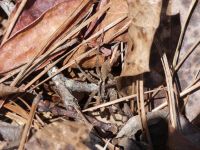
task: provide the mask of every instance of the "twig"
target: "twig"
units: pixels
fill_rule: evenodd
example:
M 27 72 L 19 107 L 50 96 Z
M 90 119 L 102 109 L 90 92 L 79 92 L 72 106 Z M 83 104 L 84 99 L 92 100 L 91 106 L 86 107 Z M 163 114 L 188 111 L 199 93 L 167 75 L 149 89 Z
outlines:
M 189 88 L 186 89 L 180 93 L 180 97 L 183 97 L 193 91 L 198 89 L 199 87 L 200 89 L 200 82 L 197 83 Z
M 143 79 L 143 75 L 141 75 L 141 77 L 138 83 L 140 84 L 138 84 L 139 94 L 138 92 L 139 96 L 139 98 L 138 96 L 140 102 L 141 116 L 140 115 L 142 124 L 144 131 L 144 132 L 147 138 L 147 140 L 150 146 L 150 149 L 152 149 L 152 143 L 150 135 L 148 126 L 147 121 L 146 113 L 145 111 L 144 96 L 144 86 Z
M 59 74 L 55 76 L 52 79 L 52 80 L 54 83 L 56 87 L 56 89 L 61 97 L 65 106 L 65 107 L 72 106 L 82 118 L 82 119 L 85 123 L 91 127 L 91 125 L 85 117 L 80 110 L 79 103 L 78 105 L 78 100 L 71 94 L 71 90 L 70 92 L 69 89 L 65 86 L 64 82 L 66 79 L 63 74 Z M 55 67 L 54 67 L 48 71 L 48 75 L 50 76 L 56 72 L 57 72 L 57 68 Z
M 128 96 L 114 100 L 106 103 L 101 104 L 97 106 L 91 107 L 82 111 L 83 112 L 92 111 L 100 108 L 105 107 L 116 104 L 117 103 L 119 103 L 125 101 L 129 101 L 129 99 L 131 99 L 138 96 L 136 95 L 138 94 L 135 94 Z M 153 90 L 152 90 L 144 92 L 144 94 L 151 93 L 157 91 L 157 89 Z M 159 90 L 163 90 L 166 88 L 159 88 Z
M 167 87 L 168 97 L 168 103 L 170 115 L 170 119 L 172 126 L 176 129 L 180 131 L 181 128 L 180 127 L 179 113 L 177 103 L 175 99 L 173 84 L 173 80 L 169 65 L 168 60 L 166 55 L 165 50 L 163 51 L 162 47 L 161 47 L 157 38 L 155 38 L 156 42 L 155 43 L 159 53 L 161 57 L 161 60 L 165 75 Z
M 40 101 L 39 105 L 38 106 L 38 111 L 41 112 L 46 112 L 50 111 L 54 116 L 66 116 L 77 120 L 81 120 L 82 119 L 80 115 L 77 112 L 72 106 L 66 106 L 65 109 L 61 108 L 57 106 L 55 106 L 55 104 L 46 100 L 44 101 Z M 85 115 L 86 118 L 90 121 L 93 126 L 98 127 L 104 130 L 105 131 L 109 131 L 115 133 L 117 132 L 117 127 L 114 125 L 109 123 L 105 123 L 96 119 L 95 118 L 91 116 Z
M 167 59 L 166 54 L 164 53 L 161 59 L 165 74 L 168 92 L 169 102 L 168 102 L 170 113 L 170 117 L 172 125 L 174 128 L 180 131 L 180 126 L 179 115 L 177 104 L 175 98 L 173 86 L 172 74 L 171 76 L 169 65 Z
M 157 107 L 152 110 L 152 112 L 160 110 L 168 105 L 168 102 L 166 100 L 165 102 L 161 104 Z
M 139 80 L 136 80 L 136 91 L 137 95 L 136 99 L 137 103 L 137 112 L 140 117 L 140 121 L 142 122 L 141 117 L 140 104 L 140 97 L 139 92 L 140 94 L 139 87 Z
M 0 83 L 4 82 L 5 81 L 15 75 L 20 71 L 21 67 L 17 69 L 10 72 L 8 72 L 10 73 L 0 79 Z
M 1 45 L 3 45 L 9 37 L 12 31 L 14 26 L 15 26 L 16 22 L 22 11 L 27 2 L 27 0 L 22 0 L 22 1 L 19 6 L 17 10 L 12 19 L 11 21 L 10 19 L 10 23 L 3 38 Z
M 18 150 L 23 150 L 24 148 L 25 143 L 27 139 L 29 132 L 34 116 L 37 106 L 41 98 L 41 94 L 38 94 L 34 99 L 32 105 L 28 120 L 25 127 L 23 132 L 22 135 L 20 143 Z
M 67 106 L 69 105 L 75 107 L 79 107 L 78 104 L 77 100 L 66 87 L 64 83 L 66 79 L 62 74 L 59 74 L 57 75 L 52 78 L 52 80 L 56 87 L 56 89 L 63 100 L 64 104 Z M 52 68 L 48 71 L 48 75 L 50 76 L 55 72 L 58 70 L 56 69 L 58 68 L 54 67 Z
M 93 91 L 89 96 L 89 97 L 85 103 L 83 109 L 86 109 L 92 100 L 92 98 L 99 92 L 97 91 Z
M 93 79 L 91 75 L 89 73 L 89 75 L 81 68 L 79 64 L 75 61 L 77 67 L 80 71 L 86 78 L 89 82 L 97 84 L 99 82 L 97 80 Z
M 64 81 L 65 86 L 72 91 L 83 92 L 90 92 L 97 91 L 99 87 L 95 84 L 93 83 L 81 82 L 70 79 L 65 78 L 67 79 Z

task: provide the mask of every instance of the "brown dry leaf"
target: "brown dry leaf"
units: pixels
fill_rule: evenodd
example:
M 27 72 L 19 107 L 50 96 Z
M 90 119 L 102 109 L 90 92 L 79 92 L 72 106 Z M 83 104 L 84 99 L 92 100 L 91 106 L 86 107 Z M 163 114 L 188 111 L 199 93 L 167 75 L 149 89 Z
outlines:
M 129 8 L 129 17 L 132 21 L 128 31 L 129 36 L 128 49 L 125 56 L 125 61 L 121 76 L 131 76 L 140 74 L 149 71 L 149 67 L 150 51 L 155 32 L 159 24 L 160 20 L 160 13 L 162 4 L 162 0 L 153 0 L 155 1 L 147 0 L 127 0 Z
M 36 20 L 44 13 L 49 9 L 62 2 L 67 1 L 67 0 L 34 0 L 28 0 L 25 7 L 18 20 L 12 32 L 11 36 L 30 25 L 32 23 Z M 15 10 L 12 13 L 9 19 L 11 20 L 15 13 L 18 8 L 19 4 L 17 2 Z M 71 0 L 73 1 L 75 0 Z
M 32 24 L 23 30 L 16 34 L 0 47 L 0 73 L 4 73 L 9 71 L 26 63 L 32 59 L 37 53 L 39 53 L 43 46 L 47 43 L 49 39 L 56 30 L 62 25 L 66 18 L 70 16 L 73 11 L 81 4 L 81 0 L 75 0 L 71 1 L 68 1 L 60 3 L 54 7 L 50 9 L 45 13 L 37 20 Z
M 88 150 L 90 149 L 85 145 L 85 144 L 90 137 L 89 135 L 90 131 L 85 125 L 86 124 L 68 121 L 64 121 L 62 122 L 55 122 L 51 124 L 50 124 L 39 131 L 30 139 L 26 145 L 26 148 L 32 150 L 36 149 L 39 150 L 47 149 L 50 150 L 69 149 Z

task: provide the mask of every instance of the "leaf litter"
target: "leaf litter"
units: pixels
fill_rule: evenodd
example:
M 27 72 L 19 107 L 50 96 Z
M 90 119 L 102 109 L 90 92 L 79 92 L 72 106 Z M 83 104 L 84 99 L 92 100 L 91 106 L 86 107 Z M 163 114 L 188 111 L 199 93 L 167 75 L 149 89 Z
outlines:
M 87 149 L 158 149 L 200 149 L 199 92 L 199 36 L 199 10 L 200 4 L 198 0 L 188 1 L 169 0 L 169 2 L 158 0 L 102 0 L 98 1 L 92 0 L 27 0 L 15 1 L 5 0 L 0 3 L 0 29 L 0 74 L 1 120 L 0 127 L 1 140 L 0 147 L 4 149 Z

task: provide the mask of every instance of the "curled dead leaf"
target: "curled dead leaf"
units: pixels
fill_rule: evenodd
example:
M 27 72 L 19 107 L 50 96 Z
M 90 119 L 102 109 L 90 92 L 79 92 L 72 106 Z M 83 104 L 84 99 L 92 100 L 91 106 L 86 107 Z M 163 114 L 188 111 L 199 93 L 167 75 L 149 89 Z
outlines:
M 150 70 L 149 67 L 150 51 L 156 29 L 158 27 L 160 20 L 160 13 L 162 4 L 162 0 L 157 0 L 153 2 L 146 0 L 140 0 L 136 1 L 132 0 L 127 0 L 129 8 L 129 17 L 132 21 L 131 25 L 129 26 L 128 35 L 129 33 L 128 49 L 126 53 L 124 65 L 121 76 L 132 76 L 147 72 Z

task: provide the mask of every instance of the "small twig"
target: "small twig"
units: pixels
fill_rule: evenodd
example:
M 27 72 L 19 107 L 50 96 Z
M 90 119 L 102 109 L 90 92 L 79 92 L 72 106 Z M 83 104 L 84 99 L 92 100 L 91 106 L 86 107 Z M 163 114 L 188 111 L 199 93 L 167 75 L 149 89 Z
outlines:
M 86 109 L 92 100 L 92 98 L 99 92 L 97 91 L 93 91 L 90 95 L 85 104 L 84 105 L 83 109 Z
M 65 75 L 59 74 L 55 76 L 52 79 L 52 80 L 56 87 L 56 89 L 63 100 L 64 104 L 67 106 L 69 105 L 75 107 L 79 107 L 76 99 L 66 87 L 64 83 L 66 79 L 64 76 Z M 55 68 L 57 67 L 55 67 L 51 68 L 48 72 L 49 77 L 50 76 L 59 69 Z
M 13 28 L 15 25 L 17 21 L 17 20 L 21 13 L 27 2 L 27 0 L 22 0 L 15 14 L 12 19 L 11 21 L 10 19 L 10 23 L 3 38 L 1 45 L 3 45 L 9 37 L 13 29 Z
M 168 101 L 167 101 L 168 103 L 170 115 L 170 119 L 172 126 L 176 129 L 180 131 L 181 127 L 180 126 L 179 113 L 177 103 L 175 97 L 175 95 L 173 85 L 173 80 L 171 72 L 168 61 L 165 51 L 160 45 L 158 40 L 159 39 L 155 38 L 156 42 L 155 43 L 161 58 L 161 60 L 165 75 L 167 87 L 168 97 Z
M 120 47 L 121 54 L 121 58 L 122 68 L 124 67 L 124 51 L 123 53 L 124 49 L 123 42 L 121 42 Z
M 189 88 L 186 89 L 180 93 L 180 97 L 183 97 L 193 91 L 198 89 L 199 87 L 200 89 L 200 82 L 197 83 Z
M 66 78 L 66 80 L 64 82 L 65 86 L 72 91 L 83 92 L 90 92 L 97 91 L 99 87 L 95 84 L 93 83 L 81 82 Z
M 152 110 L 152 112 L 157 111 L 162 109 L 168 105 L 168 102 L 166 100 L 165 102 L 161 104 Z
M 57 106 L 55 106 L 55 104 L 46 100 L 47 101 L 42 101 L 39 103 L 38 110 L 40 112 L 46 112 L 50 111 L 54 116 L 66 116 L 77 120 L 81 120 L 82 118 L 72 106 L 66 106 L 65 109 L 61 108 Z M 105 131 L 109 131 L 114 133 L 114 135 L 117 131 L 117 127 L 114 125 L 109 123 L 105 123 L 96 119 L 95 118 L 91 116 L 85 115 L 86 118 L 90 121 L 93 126 L 98 127 L 104 130 Z
M 94 79 L 83 70 L 76 61 L 75 59 L 75 61 L 76 65 L 80 71 L 86 78 L 89 82 L 94 83 L 98 84 L 97 83 L 99 82 Z
M 83 112 L 92 111 L 100 108 L 105 107 L 116 104 L 117 103 L 119 103 L 125 101 L 129 101 L 129 99 L 131 99 L 138 96 L 136 95 L 138 94 L 135 94 L 128 96 L 117 99 L 106 103 L 101 104 L 97 106 L 91 107 L 82 111 Z M 144 94 L 150 93 L 154 92 L 158 90 L 164 90 L 167 88 L 160 88 L 158 89 L 152 90 L 144 92 Z
M 154 148 L 152 147 L 152 143 L 150 135 L 148 126 L 147 121 L 146 113 L 145 111 L 144 96 L 144 86 L 143 79 L 143 75 L 141 75 L 141 78 L 138 83 L 140 84 L 138 84 L 139 94 L 138 92 L 139 96 L 139 98 L 138 96 L 140 102 L 141 116 L 141 120 L 144 131 L 148 142 L 150 146 L 150 149 Z
M 169 66 L 167 58 L 165 53 L 164 53 L 161 59 L 165 74 L 167 86 L 168 95 L 169 99 L 168 103 L 170 111 L 170 117 L 172 125 L 174 128 L 180 131 L 181 127 L 180 129 L 179 113 L 177 105 L 175 98 L 174 92 L 173 85 L 172 75 L 171 75 Z
M 19 68 L 10 72 L 5 76 L 0 79 L 0 83 L 4 83 L 3 82 L 17 74 L 19 71 L 20 73 L 20 71 L 22 67 L 19 67 Z
M 25 143 L 27 139 L 29 132 L 34 116 L 36 109 L 38 104 L 41 99 L 41 93 L 39 94 L 34 98 L 31 109 L 28 120 L 25 127 L 23 132 L 22 135 L 20 143 L 18 150 L 23 150 L 24 148 Z
M 140 119 L 141 119 L 141 115 L 140 106 L 140 97 L 139 92 L 140 94 L 139 87 L 139 80 L 136 80 L 136 91 L 137 95 L 136 99 L 137 103 L 137 112 L 140 117 Z M 141 120 L 139 120 L 141 121 L 143 120 Z
M 71 93 L 71 91 L 65 86 L 64 82 L 66 81 L 66 76 L 65 78 L 63 74 L 59 74 L 55 76 L 52 79 L 52 80 L 54 83 L 56 87 L 56 89 L 61 97 L 65 106 L 65 107 L 72 106 L 77 112 L 81 117 L 81 118 L 85 123 L 91 127 L 91 125 L 82 113 L 79 106 L 78 101 Z M 56 72 L 57 72 L 58 69 L 55 67 L 54 67 L 48 71 L 48 75 L 50 76 Z

